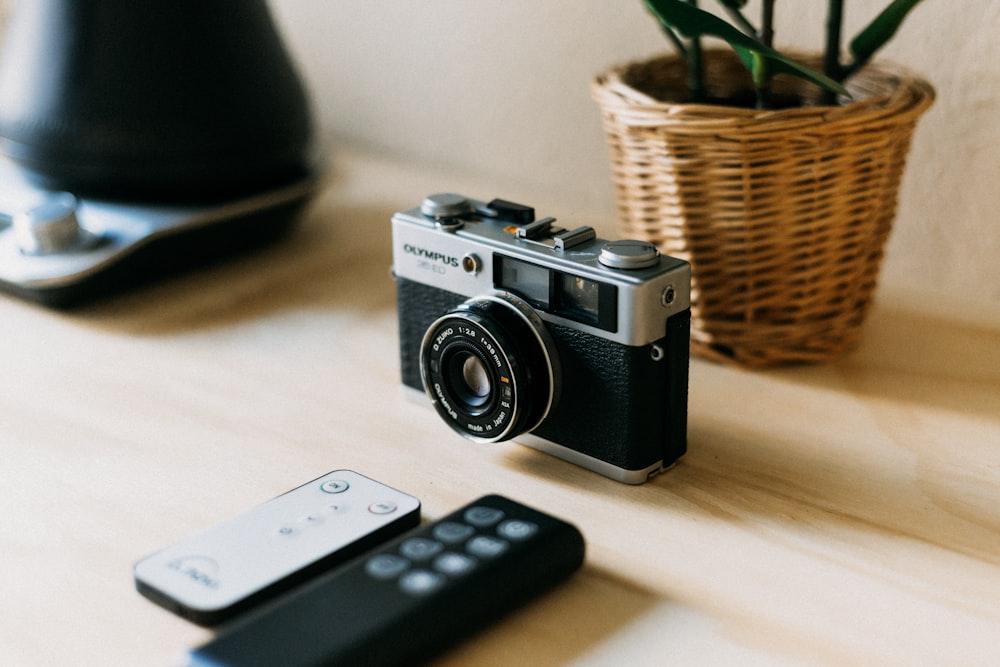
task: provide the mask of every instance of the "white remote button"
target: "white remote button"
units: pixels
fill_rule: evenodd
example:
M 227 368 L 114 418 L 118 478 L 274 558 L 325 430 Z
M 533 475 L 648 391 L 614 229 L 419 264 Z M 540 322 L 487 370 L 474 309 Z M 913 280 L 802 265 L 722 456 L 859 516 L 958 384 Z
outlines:
M 349 483 L 341 479 L 333 479 L 325 482 L 320 486 L 321 490 L 327 493 L 334 494 L 338 494 L 346 491 L 349 487 Z
M 420 523 L 420 504 L 417 499 L 352 471 L 338 470 L 286 493 L 142 560 L 134 568 L 136 586 L 143 595 L 182 616 L 200 624 L 213 625 L 379 545 Z
M 389 514 L 397 510 L 397 503 L 387 500 L 380 501 L 370 504 L 368 509 L 371 513 L 378 514 Z

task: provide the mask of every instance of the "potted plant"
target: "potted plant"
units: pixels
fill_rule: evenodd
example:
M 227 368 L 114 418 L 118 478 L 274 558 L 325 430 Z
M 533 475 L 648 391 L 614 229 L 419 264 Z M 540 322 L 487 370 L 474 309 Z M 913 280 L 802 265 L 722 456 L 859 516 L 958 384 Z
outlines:
M 696 0 L 644 0 L 678 53 L 613 68 L 596 78 L 591 89 L 601 109 L 609 145 L 620 221 L 625 235 L 654 241 L 664 252 L 687 259 L 692 265 L 692 350 L 697 354 L 747 367 L 830 360 L 855 346 L 876 284 L 881 258 L 895 215 L 897 194 L 916 121 L 934 100 L 934 90 L 927 82 L 899 67 L 871 61 L 920 0 L 895 0 L 849 43 L 849 59 L 844 60 L 841 31 L 844 0 L 829 0 L 824 47 L 814 54 L 782 53 L 773 47 L 774 0 L 763 0 L 756 24 L 742 12 L 747 0 L 717 0 L 730 21 L 698 8 Z M 731 48 L 703 48 L 706 36 L 724 40 Z

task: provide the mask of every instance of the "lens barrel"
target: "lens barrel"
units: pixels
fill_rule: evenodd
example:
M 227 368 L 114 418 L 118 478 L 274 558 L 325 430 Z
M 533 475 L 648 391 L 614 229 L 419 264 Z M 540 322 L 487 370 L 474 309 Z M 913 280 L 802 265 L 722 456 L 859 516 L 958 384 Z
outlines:
M 467 438 L 480 442 L 496 442 L 509 439 L 535 428 L 545 419 L 557 396 L 558 382 L 558 361 L 553 343 L 541 319 L 526 302 L 508 293 L 472 298 L 441 317 L 428 328 L 421 345 L 420 364 L 424 387 L 439 414 L 456 431 Z

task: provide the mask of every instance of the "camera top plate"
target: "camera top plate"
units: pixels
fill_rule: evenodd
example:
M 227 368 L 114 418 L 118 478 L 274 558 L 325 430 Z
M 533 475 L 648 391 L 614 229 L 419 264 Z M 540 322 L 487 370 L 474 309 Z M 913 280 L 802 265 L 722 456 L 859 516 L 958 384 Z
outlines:
M 498 273 L 505 258 L 512 258 L 549 271 L 614 287 L 617 296 L 615 330 L 588 324 L 550 312 L 543 313 L 543 318 L 630 345 L 644 345 L 663 337 L 665 319 L 690 307 L 690 266 L 686 261 L 658 253 L 652 245 L 641 241 L 614 241 L 598 238 L 591 227 L 567 229 L 556 226 L 556 218 L 544 217 L 536 220 L 533 208 L 499 199 L 486 202 L 452 194 L 430 196 L 418 207 L 393 215 L 393 269 L 396 276 L 431 285 L 465 297 L 505 291 Z

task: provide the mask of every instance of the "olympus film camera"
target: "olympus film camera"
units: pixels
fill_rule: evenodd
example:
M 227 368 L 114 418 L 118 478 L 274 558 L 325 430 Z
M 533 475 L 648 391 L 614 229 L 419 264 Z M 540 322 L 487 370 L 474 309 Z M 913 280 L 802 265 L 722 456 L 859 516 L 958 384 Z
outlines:
M 443 420 L 458 433 L 475 442 L 497 442 L 512 439 L 622 482 L 637 484 L 672 465 L 686 450 L 690 318 L 690 264 L 660 254 L 652 244 L 632 240 L 610 241 L 599 239 L 592 227 L 561 229 L 551 217 L 536 219 L 532 207 L 498 199 L 485 203 L 452 193 L 428 196 L 419 207 L 393 215 L 393 269 L 397 284 L 402 382 L 406 387 L 425 393 Z

